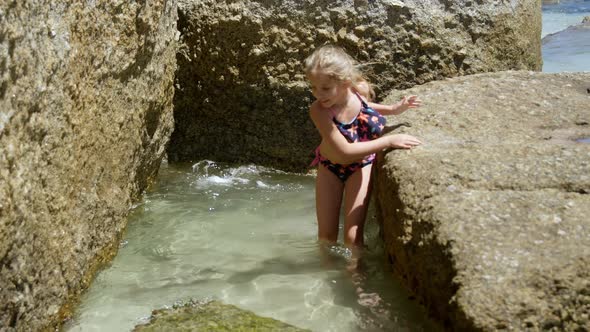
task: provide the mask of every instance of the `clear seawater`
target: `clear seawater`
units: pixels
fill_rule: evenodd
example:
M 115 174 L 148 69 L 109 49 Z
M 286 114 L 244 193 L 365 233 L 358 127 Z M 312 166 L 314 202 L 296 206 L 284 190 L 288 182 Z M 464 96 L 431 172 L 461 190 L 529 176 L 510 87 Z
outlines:
M 543 5 L 543 14 L 542 45 L 543 59 L 544 63 L 543 68 L 543 72 L 562 72 L 566 71 L 571 72 L 590 71 L 590 25 L 583 27 L 580 26 L 585 16 L 590 16 L 590 0 L 562 0 L 559 4 L 547 5 Z M 577 25 L 577 29 L 572 27 Z
M 194 165 L 162 165 L 156 185 L 146 193 L 142 202 L 132 210 L 124 240 L 118 254 L 109 266 L 100 272 L 83 298 L 72 320 L 64 326 L 64 331 L 128 331 L 148 317 L 151 311 L 191 299 L 215 299 L 313 331 L 431 331 L 435 328 L 418 305 L 396 281 L 389 269 L 374 220 L 370 219 L 367 226 L 367 249 L 357 269 L 350 269 L 350 251 L 336 245 L 322 252 L 316 240 L 314 181 L 312 176 L 296 175 L 256 166 L 233 167 L 208 161 L 203 161 Z

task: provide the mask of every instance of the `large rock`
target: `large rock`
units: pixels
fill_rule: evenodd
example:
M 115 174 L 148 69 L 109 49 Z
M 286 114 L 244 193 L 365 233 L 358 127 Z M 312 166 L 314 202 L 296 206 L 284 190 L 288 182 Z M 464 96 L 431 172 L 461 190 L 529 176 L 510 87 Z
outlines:
M 147 2 L 19 0 L 0 2 L 0 330 L 38 331 L 57 325 L 68 312 L 68 307 L 87 284 L 98 263 L 114 253 L 130 207 L 156 173 L 173 127 L 172 102 L 175 67 L 177 6 L 175 0 L 160 0 Z
M 363 69 L 375 84 L 377 92 L 424 83 L 435 79 L 473 73 L 512 69 L 541 69 L 540 41 L 541 25 L 540 2 L 535 0 L 488 2 L 433 0 L 374 0 L 337 1 L 301 0 L 274 1 L 260 0 L 215 1 L 211 0 L 180 0 L 179 26 L 185 46 L 179 54 L 178 88 L 175 98 L 176 127 L 168 153 L 171 161 L 208 158 L 226 161 L 254 162 L 289 169 L 304 169 L 310 161 L 310 153 L 319 142 L 319 138 L 308 118 L 307 112 L 311 99 L 302 71 L 301 61 L 316 47 L 326 43 L 339 44 L 364 65 Z
M 426 144 L 410 151 L 392 151 L 381 157 L 376 184 L 377 208 L 392 265 L 405 282 L 447 327 L 457 330 L 583 330 L 590 325 L 590 112 L 590 73 L 564 74 L 543 74 L 527 72 L 503 72 L 492 74 L 482 74 L 429 83 L 406 91 L 392 93 L 386 101 L 393 102 L 402 94 L 419 94 L 426 104 L 419 110 L 406 112 L 394 124 L 398 131 L 418 135 Z

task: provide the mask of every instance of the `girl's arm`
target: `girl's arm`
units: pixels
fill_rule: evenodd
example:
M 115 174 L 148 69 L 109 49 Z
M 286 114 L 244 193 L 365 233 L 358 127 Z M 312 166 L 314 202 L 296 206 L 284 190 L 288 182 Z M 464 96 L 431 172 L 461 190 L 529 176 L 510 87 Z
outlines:
M 349 164 L 360 160 L 366 156 L 382 150 L 386 148 L 402 148 L 407 149 L 422 144 L 419 140 L 409 135 L 402 134 L 385 136 L 371 141 L 350 143 L 340 132 L 333 123 L 329 113 L 314 102 L 310 110 L 310 116 L 319 132 L 322 137 L 322 154 L 333 162 L 341 164 Z
M 410 96 L 405 96 L 398 102 L 392 105 L 386 105 L 368 102 L 368 106 L 377 111 L 383 115 L 398 115 L 402 113 L 411 108 L 416 108 L 421 106 L 421 101 L 415 94 Z

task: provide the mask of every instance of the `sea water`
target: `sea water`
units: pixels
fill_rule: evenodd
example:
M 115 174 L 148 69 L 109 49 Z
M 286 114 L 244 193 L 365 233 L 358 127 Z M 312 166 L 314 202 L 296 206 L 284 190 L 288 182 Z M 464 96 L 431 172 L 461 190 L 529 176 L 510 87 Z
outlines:
M 431 331 L 435 328 L 419 306 L 395 280 L 388 266 L 375 221 L 370 218 L 367 227 L 367 248 L 359 267 L 351 268 L 351 253 L 342 246 L 331 246 L 322 251 L 316 240 L 317 230 L 315 219 L 314 180 L 312 176 L 290 174 L 258 166 L 232 166 L 202 160 L 193 166 L 162 164 L 157 182 L 131 214 L 124 240 L 118 254 L 109 266 L 100 272 L 84 296 L 72 320 L 65 325 L 64 331 L 127 331 L 146 320 L 152 310 L 193 299 L 217 299 L 261 315 L 315 331 Z
M 564 30 L 569 27 L 575 25 L 580 24 L 585 16 L 590 16 L 590 1 L 586 0 L 563 0 L 555 4 L 544 4 L 542 7 L 543 12 L 542 23 L 543 23 L 542 30 L 542 37 Z
M 571 72 L 590 71 L 590 24 L 584 27 L 580 26 L 585 16 L 590 16 L 590 0 L 562 0 L 559 4 L 543 5 L 543 25 L 542 34 L 543 72 L 562 72 L 566 71 Z

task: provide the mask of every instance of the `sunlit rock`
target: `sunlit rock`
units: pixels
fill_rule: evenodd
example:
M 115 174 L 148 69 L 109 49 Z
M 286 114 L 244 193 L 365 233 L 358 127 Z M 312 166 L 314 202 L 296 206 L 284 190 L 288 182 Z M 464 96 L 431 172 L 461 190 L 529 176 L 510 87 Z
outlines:
M 590 179 L 590 73 L 546 74 L 527 72 L 502 72 L 469 76 L 430 83 L 405 91 L 394 92 L 386 99 L 393 102 L 402 94 L 419 94 L 424 101 L 423 109 L 408 111 L 390 123 L 401 127 L 394 131 L 416 135 L 425 144 L 415 149 L 391 151 L 380 158 L 376 183 L 376 200 L 390 261 L 397 274 L 428 308 L 452 330 L 581 330 L 590 325 L 588 310 L 590 306 Z
M 177 8 L 175 1 L 161 0 L 145 2 L 17 0 L 0 2 L 0 330 L 36 331 L 51 330 L 67 316 L 71 303 L 88 283 L 97 265 L 111 257 L 118 245 L 118 239 L 133 199 L 139 196 L 156 173 L 173 127 L 172 104 L 175 65 Z

